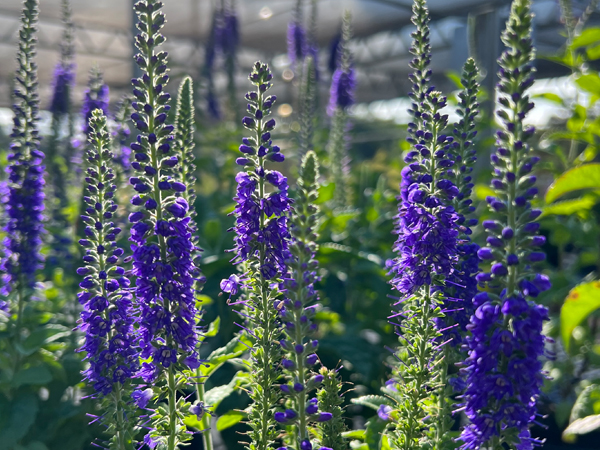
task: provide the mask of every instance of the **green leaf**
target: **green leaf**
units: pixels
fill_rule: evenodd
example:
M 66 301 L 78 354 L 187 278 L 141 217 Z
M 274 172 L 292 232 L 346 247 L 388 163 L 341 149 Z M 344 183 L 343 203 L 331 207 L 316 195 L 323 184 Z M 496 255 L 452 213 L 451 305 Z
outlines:
M 569 438 L 574 435 L 586 434 L 596 430 L 600 428 L 600 414 L 598 414 L 575 420 L 564 430 L 563 434 L 563 438 L 568 442 L 573 442 L 573 440 Z
M 56 324 L 49 324 L 33 331 L 18 348 L 19 352 L 26 356 L 31 355 L 44 346 L 52 342 L 67 336 L 71 335 L 72 331 L 66 327 Z
M 196 296 L 196 306 L 197 308 L 201 308 L 209 305 L 213 303 L 214 303 L 211 297 L 202 294 Z
M 593 312 L 600 307 L 600 281 L 595 281 L 578 285 L 570 291 L 561 309 L 560 315 L 561 333 L 563 341 L 567 350 L 569 350 L 571 334 L 575 328 Z
M 593 163 L 580 166 L 572 169 L 564 173 L 549 187 L 545 197 L 546 203 L 551 203 L 564 194 L 583 189 L 600 189 L 600 163 Z
M 217 409 L 221 402 L 232 394 L 236 388 L 240 386 L 248 377 L 248 372 L 238 371 L 229 383 L 225 385 L 216 386 L 205 393 L 204 402 L 213 412 Z
M 237 357 L 242 355 L 251 345 L 249 339 L 243 335 L 235 337 L 224 346 L 213 351 L 207 359 L 207 362 L 201 364 L 198 370 L 204 381 L 207 378 L 226 362 Z
M 380 450 L 391 450 L 391 447 L 389 441 L 389 437 L 385 434 L 383 434 L 381 439 L 381 443 Z
M 575 81 L 578 86 L 584 90 L 593 94 L 600 94 L 600 76 L 595 73 L 591 73 L 577 77 Z
M 600 414 L 600 385 L 595 384 L 591 384 L 584 389 L 579 395 L 572 408 L 570 418 L 570 422 L 587 417 L 591 415 Z
M 348 439 L 353 439 L 364 440 L 366 435 L 366 430 L 350 430 L 352 431 L 347 431 L 342 433 L 342 436 Z
M 385 421 L 381 420 L 377 417 L 368 420 L 366 424 L 366 428 L 365 441 L 368 446 L 369 450 L 379 450 L 380 446 L 380 442 L 382 438 L 382 434 L 386 428 L 387 425 Z
M 563 99 L 558 95 L 553 93 L 543 93 L 541 94 L 537 94 L 532 97 L 535 98 L 542 98 L 560 105 L 563 105 L 564 103 Z
M 389 399 L 383 396 L 373 395 L 363 396 L 355 399 L 351 399 L 352 403 L 368 407 L 373 409 L 377 411 L 382 404 L 391 405 L 391 403 Z
M 184 424 L 189 427 L 193 428 L 200 431 L 204 431 L 204 430 L 206 426 L 203 420 L 204 416 L 202 419 L 198 420 L 198 416 L 194 414 L 192 414 L 187 416 L 183 419 Z
M 217 317 L 214 321 L 210 323 L 208 330 L 204 333 L 204 337 L 213 337 L 217 335 L 220 328 L 220 317 Z
M 26 436 L 29 430 L 35 421 L 39 409 L 37 397 L 33 393 L 29 393 L 18 397 L 9 405 L 9 411 L 7 419 L 4 423 L 4 427 L 0 428 L 0 450 L 13 450 L 15 446 L 20 440 Z
M 489 196 L 496 196 L 495 191 L 492 190 L 489 186 L 481 184 L 477 184 L 476 186 L 475 184 L 474 191 L 475 195 L 478 200 L 484 200 Z
M 589 27 L 582 31 L 578 36 L 574 38 L 571 44 L 572 49 L 576 49 L 582 47 L 588 46 L 588 45 L 600 42 L 600 28 L 594 27 Z
M 330 183 L 321 185 L 318 190 L 318 199 L 314 202 L 317 204 L 323 204 L 327 202 L 333 198 L 335 190 L 335 183 L 331 182 Z
M 13 386 L 18 387 L 22 385 L 43 385 L 48 383 L 52 380 L 52 376 L 50 372 L 46 366 L 35 366 L 19 371 L 14 377 L 12 381 Z
M 235 425 L 241 421 L 246 418 L 247 414 L 241 411 L 229 411 L 218 418 L 216 425 L 217 431 L 222 431 Z
M 542 209 L 543 213 L 542 216 L 555 215 L 570 215 L 578 213 L 582 213 L 588 211 L 597 203 L 598 199 L 595 195 L 587 195 L 582 198 L 562 201 L 545 206 Z

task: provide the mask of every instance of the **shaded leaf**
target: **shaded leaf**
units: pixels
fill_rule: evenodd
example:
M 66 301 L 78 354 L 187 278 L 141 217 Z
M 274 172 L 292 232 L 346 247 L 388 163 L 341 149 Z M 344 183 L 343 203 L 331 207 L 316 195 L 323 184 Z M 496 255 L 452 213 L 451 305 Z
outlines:
M 52 380 L 52 376 L 50 372 L 47 367 L 43 366 L 35 366 L 19 371 L 14 377 L 12 382 L 13 386 L 18 387 L 22 385 L 43 385 L 48 383 Z
M 33 331 L 21 344 L 17 346 L 19 352 L 26 356 L 29 356 L 41 348 L 45 345 L 67 336 L 70 336 L 72 332 L 69 328 L 56 324 L 48 324 Z
M 29 393 L 18 397 L 9 406 L 9 410 L 8 419 L 0 430 L 0 450 L 12 450 L 19 441 L 26 436 L 29 430 L 35 421 L 36 416 L 39 408 L 38 401 L 35 395 Z

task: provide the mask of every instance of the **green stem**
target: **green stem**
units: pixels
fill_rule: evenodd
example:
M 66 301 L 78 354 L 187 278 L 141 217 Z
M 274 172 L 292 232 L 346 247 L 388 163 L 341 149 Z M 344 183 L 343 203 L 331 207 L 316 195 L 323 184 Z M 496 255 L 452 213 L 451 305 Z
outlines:
M 176 386 L 175 379 L 171 365 L 168 369 L 167 377 L 168 395 L 169 424 L 168 450 L 175 450 L 177 446 L 176 439 L 177 420 L 176 399 Z
M 117 408 L 117 423 L 116 434 L 117 440 L 118 450 L 127 450 L 125 422 L 122 405 L 121 387 L 120 383 L 116 383 L 113 390 L 114 394 L 115 403 Z
M 213 450 L 213 444 L 210 427 L 210 422 L 211 416 L 206 410 L 201 420 L 203 445 L 204 450 Z M 204 401 L 205 395 L 205 389 L 203 381 L 199 381 L 196 385 L 196 389 L 197 399 L 199 403 L 205 407 Z M 199 380 L 202 375 L 199 367 L 196 373 Z

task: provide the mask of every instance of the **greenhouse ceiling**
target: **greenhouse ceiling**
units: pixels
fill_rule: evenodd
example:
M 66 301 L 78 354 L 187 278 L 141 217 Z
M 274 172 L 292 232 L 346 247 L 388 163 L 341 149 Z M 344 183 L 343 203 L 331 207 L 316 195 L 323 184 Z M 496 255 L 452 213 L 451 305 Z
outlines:
M 409 59 L 411 0 L 317 0 L 318 16 L 317 37 L 322 49 L 321 64 L 325 65 L 329 43 L 339 31 L 343 10 L 351 10 L 354 33 L 352 49 L 359 76 L 358 101 L 365 102 L 402 96 L 408 90 L 407 81 Z M 76 28 L 77 100 L 86 82 L 89 69 L 95 65 L 100 67 L 115 96 L 128 91 L 132 74 L 132 0 L 72 0 L 73 19 Z M 445 84 L 445 73 L 450 70 L 458 71 L 469 51 L 475 51 L 484 69 L 495 71 L 494 62 L 500 47 L 497 37 L 502 23 L 508 13 L 509 0 L 429 0 L 432 17 L 433 68 L 438 74 L 438 84 Z M 239 54 L 239 88 L 243 89 L 246 69 L 257 59 L 269 60 L 280 77 L 286 70 L 286 29 L 297 0 L 237 0 L 237 11 L 239 16 L 242 48 Z M 164 0 L 168 23 L 165 28 L 174 77 L 185 74 L 196 76 L 202 72 L 205 44 L 209 33 L 214 2 L 210 0 Z M 38 62 L 43 104 L 48 100 L 53 68 L 57 61 L 62 30 L 60 0 L 41 0 Z M 3 0 L 0 7 L 0 57 L 4 63 L 0 67 L 0 107 L 9 104 L 13 65 L 5 62 L 14 60 L 16 37 L 22 0 Z M 550 53 L 562 45 L 563 39 L 560 34 L 560 12 L 557 0 L 534 0 L 536 43 L 541 54 Z M 542 75 L 553 76 L 556 70 L 547 64 L 541 66 Z M 309 0 L 305 2 L 305 18 L 309 13 Z M 225 80 L 217 80 L 217 84 L 224 84 Z

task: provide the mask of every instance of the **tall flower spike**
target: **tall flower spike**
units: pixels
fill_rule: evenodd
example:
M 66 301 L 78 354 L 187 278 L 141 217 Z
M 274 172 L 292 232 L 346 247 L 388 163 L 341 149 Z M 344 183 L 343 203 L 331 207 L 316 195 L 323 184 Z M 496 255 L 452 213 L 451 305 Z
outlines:
M 109 87 L 104 83 L 102 73 L 96 66 L 90 70 L 88 85 L 84 95 L 84 99 L 82 107 L 82 115 L 84 122 L 82 131 L 87 136 L 91 130 L 89 124 L 93 110 L 100 109 L 107 117 L 109 114 Z
M 442 134 L 447 125 L 447 117 L 440 112 L 446 105 L 446 98 L 427 85 L 415 87 L 413 93 L 416 104 L 413 108 L 414 120 L 410 140 L 412 148 L 405 157 L 406 167 L 403 171 L 399 211 L 396 221 L 398 238 L 394 247 L 398 255 L 391 264 L 392 286 L 401 295 L 396 305 L 399 310 L 390 317 L 390 322 L 398 327 L 400 347 L 396 355 L 398 362 L 394 368 L 394 378 L 399 400 L 395 410 L 390 415 L 394 426 L 393 447 L 408 450 L 427 445 L 437 449 L 444 448 L 450 418 L 440 416 L 438 412 L 447 409 L 447 400 L 443 394 L 443 383 L 447 373 L 446 344 L 437 325 L 444 316 L 443 306 L 446 299 L 443 292 L 446 281 L 452 274 L 457 260 L 458 218 L 451 204 L 458 191 L 451 179 L 453 138 Z M 412 52 L 415 58 L 410 62 L 416 73 L 411 78 L 418 76 L 427 65 L 430 58 L 427 40 L 429 16 L 424 0 L 417 0 L 413 7 L 413 22 L 418 28 L 413 34 Z
M 39 102 L 37 76 L 37 65 L 34 60 L 36 53 L 38 11 L 38 0 L 24 0 L 17 57 L 18 66 L 15 78 L 14 101 L 13 108 L 14 120 L 7 172 L 7 191 L 3 199 L 8 220 L 5 228 L 6 236 L 4 240 L 4 256 L 0 264 L 2 275 L 0 294 L 7 295 L 13 290 L 17 296 L 17 312 L 21 313 L 25 301 L 30 295 L 35 283 L 36 271 L 41 268 L 43 259 L 40 253 L 41 237 L 43 230 L 44 190 L 44 168 L 43 163 L 44 155 L 39 149 L 39 133 L 37 127 L 39 119 Z
M 344 402 L 342 390 L 342 383 L 336 369 L 332 370 L 322 367 L 319 372 L 323 377 L 322 387 L 318 391 L 317 396 L 318 404 L 323 412 L 328 412 L 332 414 L 331 420 L 317 424 L 321 430 L 320 446 L 334 450 L 346 450 L 348 447 L 346 439 L 342 435 L 348 430 L 343 417 L 343 410 L 342 406 Z
M 287 38 L 288 58 L 292 67 L 302 63 L 308 52 L 308 45 L 306 29 L 303 24 L 303 16 L 302 12 L 303 8 L 303 0 L 297 0 L 292 19 L 288 24 Z
M 308 427 L 310 422 L 326 422 L 332 418 L 332 413 L 319 411 L 317 398 L 310 398 L 310 392 L 324 379 L 322 374 L 310 376 L 309 369 L 318 362 L 316 352 L 318 341 L 312 337 L 317 326 L 311 320 L 316 311 L 315 301 L 319 298 L 313 284 L 319 279 L 317 274 L 318 264 L 315 258 L 317 236 L 316 232 L 318 209 L 314 204 L 318 197 L 318 161 L 315 153 L 310 151 L 303 159 L 299 175 L 295 207 L 290 219 L 290 256 L 288 260 L 289 273 L 283 284 L 285 297 L 282 305 L 277 305 L 284 328 L 285 345 L 283 347 L 284 358 L 282 362 L 286 382 L 280 385 L 281 391 L 288 400 L 285 412 L 275 412 L 275 420 L 284 425 L 293 425 L 292 441 L 295 448 L 312 448 Z
M 351 65 L 351 57 L 348 47 L 348 43 L 351 37 L 351 17 L 350 12 L 346 11 L 343 18 L 343 27 L 341 45 L 341 65 L 334 71 L 330 91 L 330 99 L 327 111 L 332 118 L 332 124 L 327 149 L 330 161 L 331 174 L 336 186 L 334 197 L 335 203 L 340 206 L 346 206 L 350 194 L 348 185 L 349 165 L 348 148 L 349 144 L 348 131 L 349 126 L 347 109 L 354 103 L 354 93 L 356 86 L 356 77 L 355 72 Z
M 196 369 L 200 363 L 197 350 L 198 339 L 196 325 L 197 315 L 194 287 L 197 269 L 192 258 L 195 249 L 193 241 L 189 204 L 181 194 L 186 192 L 187 186 L 178 180 L 178 171 L 182 163 L 180 155 L 174 154 L 174 126 L 166 123 L 169 110 L 170 95 L 164 91 L 168 80 L 167 53 L 158 49 L 165 40 L 161 32 L 166 19 L 161 10 L 163 3 L 157 0 L 142 0 L 135 4 L 140 33 L 134 38 L 139 52 L 135 58 L 143 76 L 132 80 L 134 97 L 132 118 L 140 133 L 130 147 L 135 153 L 133 166 L 138 174 L 128 180 L 137 193 L 130 202 L 140 208 L 129 216 L 131 226 L 130 239 L 133 243 L 133 273 L 136 277 L 135 299 L 139 313 L 139 341 L 143 363 L 139 375 L 148 383 L 153 385 L 158 399 L 166 398 L 168 404 L 152 415 L 152 429 L 148 435 L 149 445 L 164 445 L 167 450 L 173 450 L 181 443 L 192 439 L 182 423 L 190 405 L 183 398 L 177 399 L 177 390 L 186 383 L 177 373 L 186 368 Z
M 234 261 L 246 269 L 244 298 L 239 302 L 245 306 L 241 314 L 247 318 L 249 336 L 253 341 L 250 364 L 252 389 L 249 394 L 252 401 L 248 423 L 252 429 L 249 433 L 251 440 L 249 448 L 256 450 L 266 450 L 272 446 L 277 436 L 276 422 L 272 411 L 280 395 L 273 387 L 279 377 L 277 368 L 280 362 L 280 347 L 277 342 L 281 332 L 278 325 L 278 313 L 274 305 L 281 293 L 278 287 L 287 271 L 286 262 L 289 258 L 289 236 L 286 215 L 290 209 L 287 180 L 281 173 L 264 168 L 267 161 L 282 162 L 284 158 L 278 146 L 272 144 L 271 133 L 275 126 L 275 120 L 269 117 L 276 98 L 273 94 L 267 97 L 266 93 L 271 87 L 272 73 L 266 64 L 256 62 L 249 77 L 256 90 L 246 94 L 248 115 L 242 119 L 243 126 L 252 132 L 252 137 L 244 138 L 240 150 L 243 156 L 237 159 L 237 163 L 249 169 L 236 175 L 237 187 L 235 215 Z M 221 289 L 234 296 L 240 287 L 240 280 L 235 274 L 221 282 Z
M 476 309 L 469 326 L 471 333 L 467 341 L 469 355 L 465 363 L 467 382 L 463 408 L 471 423 L 462 431 L 463 449 L 500 448 L 507 446 L 520 450 L 528 450 L 540 442 L 531 437 L 529 428 L 536 419 L 536 404 L 543 382 L 541 358 L 544 352 L 545 337 L 541 334 L 543 322 L 548 319 L 547 309 L 529 299 L 550 288 L 549 278 L 533 269 L 534 264 L 545 259 L 544 253 L 537 250 L 546 240 L 537 234 L 540 225 L 534 221 L 542 212 L 531 208 L 531 201 L 537 193 L 535 186 L 536 177 L 530 174 L 538 158 L 531 156 L 531 148 L 527 142 L 535 130 L 523 124 L 526 116 L 534 106 L 526 92 L 534 80 L 534 50 L 531 38 L 532 17 L 529 0 L 514 0 L 502 39 L 507 48 L 499 59 L 500 68 L 498 85 L 499 101 L 503 108 L 497 111 L 503 128 L 497 132 L 496 151 L 492 156 L 494 178 L 491 183 L 496 195 L 487 198 L 494 219 L 482 222 L 488 233 L 487 246 L 478 251 L 479 258 L 491 266 L 491 270 L 477 275 L 477 281 L 488 290 L 477 294 L 474 299 Z
M 196 213 L 194 206 L 196 198 L 195 188 L 196 182 L 195 170 L 196 172 L 194 148 L 194 138 L 195 128 L 193 88 L 193 82 L 190 77 L 186 77 L 180 84 L 177 101 L 175 129 L 176 127 L 175 142 L 176 149 L 179 154 L 180 163 L 178 167 L 178 174 L 173 176 L 186 185 L 187 189 L 179 195 L 187 201 L 190 206 L 190 216 L 192 220 L 190 224 L 194 246 L 194 250 L 192 254 L 196 270 L 194 277 L 197 283 L 196 289 L 199 289 L 205 280 L 200 271 L 200 267 L 201 249 L 198 244 L 197 226 L 194 220 Z
M 107 120 L 102 111 L 97 109 L 92 114 L 89 125 L 90 131 L 87 155 L 88 168 L 86 172 L 87 194 L 84 198 L 87 207 L 82 218 L 85 224 L 85 238 L 79 241 L 85 250 L 84 265 L 76 273 L 84 278 L 80 285 L 81 291 L 78 295 L 79 302 L 84 306 L 78 328 L 85 334 L 85 342 L 79 351 L 85 351 L 89 366 L 84 372 L 85 379 L 93 388 L 105 407 L 102 420 L 114 433 L 111 448 L 122 450 L 129 448 L 133 439 L 133 413 L 131 405 L 131 380 L 139 368 L 137 351 L 134 346 L 133 314 L 131 296 L 127 291 L 130 284 L 123 268 L 118 265 L 119 257 L 123 255 L 123 249 L 117 246 L 115 241 L 121 229 L 114 226 L 113 218 L 117 207 L 114 200 L 116 187 L 113 169 Z
M 306 155 L 308 151 L 313 148 L 314 126 L 316 112 L 317 90 L 318 86 L 316 76 L 316 72 L 315 61 L 312 56 L 308 56 L 305 60 L 303 70 L 300 89 L 300 129 L 298 137 L 300 155 Z
M 62 11 L 63 33 L 61 44 L 61 57 L 54 70 L 53 83 L 53 93 L 50 110 L 54 115 L 62 115 L 69 114 L 71 109 L 71 92 L 75 79 L 75 75 L 74 71 L 75 67 L 73 60 L 74 56 L 74 46 L 73 42 L 74 34 L 74 26 L 71 18 L 72 14 L 69 0 L 62 0 Z
M 130 173 L 132 169 L 131 165 L 133 160 L 132 150 L 129 146 L 130 134 L 131 134 L 130 125 L 130 118 L 132 111 L 132 106 L 133 98 L 129 95 L 124 95 L 118 104 L 114 117 L 115 127 L 113 132 L 114 140 L 113 144 L 115 159 L 118 165 L 120 174 L 116 174 L 119 179 L 119 175 L 126 175 Z
M 51 132 L 45 148 L 48 189 L 52 191 L 47 202 L 57 228 L 64 230 L 68 225 L 62 211 L 68 204 L 66 189 L 70 163 L 72 158 L 72 150 L 71 139 L 73 135 L 73 122 L 71 114 L 71 94 L 75 79 L 74 49 L 73 40 L 74 28 L 71 17 L 71 9 L 69 0 L 62 0 L 62 13 L 63 33 L 61 41 L 61 55 L 53 73 L 53 93 L 50 108 L 52 115 Z M 56 233 L 52 233 L 54 239 L 53 250 L 54 256 L 60 258 L 69 255 L 65 250 L 68 246 L 68 242 L 64 242 Z M 66 118 L 68 130 L 66 138 L 61 138 Z
M 453 180 L 459 192 L 453 199 L 452 203 L 458 215 L 457 225 L 459 230 L 458 261 L 455 272 L 450 277 L 445 290 L 446 297 L 445 308 L 453 312 L 440 322 L 440 329 L 443 329 L 444 340 L 452 337 L 452 345 L 459 348 L 463 343 L 463 339 L 467 332 L 466 328 L 474 311 L 472 299 L 477 292 L 477 282 L 475 277 L 479 271 L 477 253 L 479 246 L 471 241 L 470 237 L 472 233 L 471 227 L 477 224 L 477 219 L 471 217 L 475 209 L 472 205 L 471 193 L 474 185 L 471 175 L 476 158 L 476 150 L 473 144 L 473 140 L 477 133 L 475 129 L 475 122 L 479 106 L 477 99 L 479 88 L 477 81 L 478 71 L 474 60 L 469 57 L 463 68 L 462 81 L 463 89 L 458 95 L 459 102 L 457 112 L 460 118 L 454 125 L 453 133 L 454 139 L 451 152 L 456 163 L 452 171 Z

